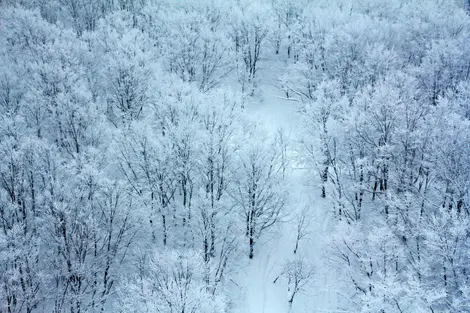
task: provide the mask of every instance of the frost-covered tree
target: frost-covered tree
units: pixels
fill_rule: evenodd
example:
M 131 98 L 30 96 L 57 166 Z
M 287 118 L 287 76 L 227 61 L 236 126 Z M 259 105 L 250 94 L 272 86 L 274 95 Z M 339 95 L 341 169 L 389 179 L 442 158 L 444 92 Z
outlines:
M 230 33 L 237 59 L 237 65 L 239 80 L 242 86 L 242 91 L 253 95 L 257 84 L 257 74 L 260 68 L 260 62 L 263 57 L 265 42 L 269 33 L 272 22 L 272 13 L 269 6 L 264 6 L 260 3 L 251 3 L 242 1 L 234 10 L 231 15 L 231 28 Z
M 203 248 L 205 259 L 215 256 L 218 233 L 231 228 L 230 223 L 234 221 L 231 211 L 231 201 L 227 191 L 233 183 L 233 177 L 235 170 L 235 158 L 239 143 L 235 136 L 240 133 L 237 129 L 240 125 L 240 111 L 241 105 L 235 93 L 219 91 L 208 95 L 206 104 L 202 105 L 200 109 L 202 131 L 202 137 L 200 149 L 199 174 L 203 198 L 198 205 L 199 218 L 203 240 Z
M 281 275 L 287 281 L 288 287 L 289 297 L 288 302 L 291 306 L 295 297 L 298 293 L 305 292 L 308 288 L 314 277 L 315 271 L 315 266 L 304 257 L 298 257 L 291 261 L 289 260 L 284 263 Z
M 313 224 L 313 219 L 311 215 L 311 209 L 308 207 L 304 207 L 301 212 L 297 215 L 296 220 L 297 225 L 296 230 L 295 243 L 294 254 L 297 254 L 299 247 L 300 241 L 307 238 L 311 233 L 311 228 Z
M 118 144 L 116 153 L 118 161 L 118 167 L 137 197 L 141 198 L 142 204 L 147 207 L 149 216 L 149 222 L 152 228 L 152 237 L 155 242 L 157 239 L 156 230 L 160 229 L 162 234 L 157 236 L 165 246 L 168 242 L 169 230 L 171 226 L 171 206 L 177 187 L 177 176 L 173 164 L 171 156 L 172 151 L 166 138 L 161 137 L 158 133 L 152 133 L 152 128 L 137 124 L 137 129 L 126 132 L 123 137 L 122 141 Z
M 308 161 L 315 171 L 319 173 L 322 184 L 321 197 L 326 198 L 326 184 L 331 176 L 336 187 L 338 198 L 342 198 L 342 187 L 339 175 L 339 168 L 337 155 L 338 136 L 334 131 L 335 126 L 341 125 L 341 116 L 345 108 L 347 100 L 341 96 L 339 89 L 339 83 L 335 81 L 326 81 L 318 85 L 316 92 L 312 96 L 312 102 L 305 106 L 304 111 L 305 137 L 301 139 L 304 148 L 309 157 Z
M 262 137 L 261 141 L 256 145 L 250 144 L 241 149 L 237 163 L 239 167 L 239 171 L 235 174 L 231 195 L 235 202 L 235 206 L 239 212 L 245 223 L 246 232 L 245 235 L 249 243 L 249 258 L 253 259 L 255 245 L 260 236 L 280 221 L 283 215 L 283 211 L 286 201 L 286 186 L 283 185 L 282 166 L 281 158 L 283 147 L 278 145 L 276 141 L 268 141 Z M 263 136 L 259 132 L 248 131 L 248 136 Z
M 208 313 L 225 312 L 227 308 L 226 301 L 223 296 L 216 294 L 211 294 L 204 281 L 205 271 L 204 261 L 201 254 L 196 251 L 180 251 L 169 250 L 154 255 L 149 261 L 146 278 L 131 284 L 123 290 L 123 303 L 120 310 L 124 312 L 170 312 L 174 313 L 185 312 L 201 312 Z
M 151 21 L 152 25 L 142 25 L 142 27 L 151 27 L 151 31 L 160 34 L 155 39 L 158 43 L 158 47 L 162 54 L 164 68 L 175 74 L 183 81 L 196 84 L 201 91 L 205 92 L 215 87 L 221 83 L 222 79 L 226 77 L 233 68 L 233 64 L 230 64 L 230 42 L 226 32 L 226 26 L 223 21 L 227 18 L 227 12 L 220 4 L 212 3 L 189 1 L 184 3 L 164 2 L 160 7 L 151 9 L 146 14 Z M 149 33 L 150 37 L 157 34 Z M 145 20 L 145 24 L 150 22 Z
M 115 13 L 100 24 L 96 32 L 88 34 L 86 38 L 94 52 L 100 58 L 88 65 L 90 71 L 95 71 L 94 83 L 100 89 L 96 92 L 100 97 L 100 102 L 105 102 L 108 118 L 117 126 L 121 124 L 127 124 L 142 117 L 143 112 L 152 100 L 151 90 L 155 79 L 157 68 L 153 59 L 151 47 L 148 36 L 144 33 L 132 28 L 130 18 L 127 13 Z M 96 71 L 96 66 L 100 69 Z

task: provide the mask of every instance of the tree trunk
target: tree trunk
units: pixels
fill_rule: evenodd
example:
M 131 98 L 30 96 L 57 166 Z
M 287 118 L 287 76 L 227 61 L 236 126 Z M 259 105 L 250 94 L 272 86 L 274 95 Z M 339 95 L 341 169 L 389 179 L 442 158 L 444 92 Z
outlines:
M 166 218 L 165 214 L 162 214 L 162 219 L 163 235 L 163 245 L 166 246 L 167 244 L 167 233 Z
M 215 234 L 216 232 L 215 227 L 215 223 L 214 219 L 215 219 L 214 213 L 213 213 L 210 219 L 210 230 L 211 238 L 210 251 L 209 253 L 211 257 L 215 257 L 215 239 L 216 235 Z
M 326 198 L 326 184 L 328 180 L 328 161 L 326 161 L 325 164 L 324 171 L 323 169 L 321 180 L 322 178 L 322 191 L 321 196 L 322 198 Z
M 299 237 L 297 237 L 294 251 L 294 253 L 295 255 L 298 249 L 299 241 Z

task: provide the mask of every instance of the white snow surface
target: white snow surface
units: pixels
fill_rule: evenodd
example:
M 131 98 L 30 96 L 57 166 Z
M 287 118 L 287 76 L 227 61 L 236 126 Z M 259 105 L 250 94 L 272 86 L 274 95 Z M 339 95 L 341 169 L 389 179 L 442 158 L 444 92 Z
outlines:
M 332 230 L 332 216 L 327 202 L 320 197 L 320 189 L 307 182 L 307 170 L 296 160 L 299 134 L 301 130 L 301 122 L 299 110 L 303 104 L 299 102 L 284 99 L 283 92 L 268 82 L 260 86 L 257 94 L 247 102 L 246 109 L 249 115 L 257 121 L 262 123 L 269 135 L 275 136 L 278 129 L 282 128 L 288 140 L 288 153 L 292 160 L 288 170 L 288 187 L 290 191 L 290 199 L 285 209 L 288 215 L 280 225 L 262 238 L 255 246 L 255 256 L 252 260 L 240 263 L 247 264 L 239 270 L 234 281 L 232 293 L 237 299 L 235 306 L 235 312 L 244 313 L 276 313 L 337 312 L 337 283 L 338 279 L 326 260 L 325 252 L 328 247 L 328 237 Z M 297 294 L 290 308 L 288 301 L 289 295 L 287 281 L 281 277 L 274 283 L 281 272 L 284 262 L 300 255 L 315 263 L 316 272 L 311 283 L 304 292 Z M 300 241 L 298 253 L 294 254 L 296 230 L 296 217 L 306 205 L 313 218 L 310 228 L 310 233 L 308 237 Z

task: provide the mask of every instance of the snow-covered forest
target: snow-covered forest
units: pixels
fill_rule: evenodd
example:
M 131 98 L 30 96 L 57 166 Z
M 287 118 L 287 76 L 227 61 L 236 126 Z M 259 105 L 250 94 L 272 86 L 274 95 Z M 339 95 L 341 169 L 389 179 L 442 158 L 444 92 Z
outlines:
M 470 0 L 0 0 L 0 313 L 337 313 L 470 312 Z

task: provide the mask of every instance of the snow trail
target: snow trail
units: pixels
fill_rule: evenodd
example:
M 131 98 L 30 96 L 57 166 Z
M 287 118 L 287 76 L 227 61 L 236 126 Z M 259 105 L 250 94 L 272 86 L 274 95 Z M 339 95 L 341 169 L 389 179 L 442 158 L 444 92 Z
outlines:
M 307 172 L 298 159 L 298 141 L 301 130 L 301 117 L 299 111 L 302 103 L 283 99 L 283 93 L 267 80 L 268 82 L 259 87 L 259 94 L 249 100 L 245 107 L 251 118 L 261 123 L 270 137 L 275 136 L 279 129 L 283 130 L 288 142 L 288 155 L 291 160 L 289 163 L 287 184 L 290 191 L 290 199 L 285 209 L 288 213 L 288 217 L 280 224 L 278 228 L 262 238 L 256 248 L 257 252 L 244 271 L 240 272 L 237 278 L 239 284 L 244 290 L 243 307 L 238 307 L 239 313 L 293 313 L 316 312 L 335 312 L 337 307 L 336 292 L 336 278 L 334 273 L 326 263 L 324 255 L 327 247 L 328 237 L 331 231 L 331 211 L 328 207 L 328 203 L 320 198 L 319 189 L 307 183 Z M 307 259 L 314 262 L 316 270 L 312 283 L 305 291 L 296 295 L 293 304 L 289 307 L 287 283 L 280 275 L 284 262 L 292 260 L 299 255 L 303 255 Z M 313 220 L 309 230 L 310 235 L 301 241 L 297 255 L 294 254 L 296 230 L 296 217 L 306 205 Z

